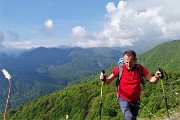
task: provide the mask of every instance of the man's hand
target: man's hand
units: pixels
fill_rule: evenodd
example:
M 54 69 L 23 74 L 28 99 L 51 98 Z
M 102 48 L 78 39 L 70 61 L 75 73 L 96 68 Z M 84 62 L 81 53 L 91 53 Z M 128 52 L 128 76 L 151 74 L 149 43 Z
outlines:
M 105 81 L 106 81 L 106 76 L 105 71 L 102 71 L 100 75 L 100 80 Z
M 155 78 L 159 79 L 160 77 L 161 79 L 162 75 L 161 71 L 157 70 L 159 71 L 156 71 L 155 76 Z

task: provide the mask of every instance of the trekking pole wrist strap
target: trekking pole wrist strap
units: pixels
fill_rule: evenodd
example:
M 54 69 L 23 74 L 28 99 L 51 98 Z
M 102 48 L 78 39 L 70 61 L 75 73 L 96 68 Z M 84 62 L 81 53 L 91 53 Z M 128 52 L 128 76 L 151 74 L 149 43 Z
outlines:
M 103 76 L 105 77 L 101 80 L 105 82 L 106 80 L 106 76 Z
M 159 79 L 159 77 L 155 76 L 153 76 L 157 79 Z

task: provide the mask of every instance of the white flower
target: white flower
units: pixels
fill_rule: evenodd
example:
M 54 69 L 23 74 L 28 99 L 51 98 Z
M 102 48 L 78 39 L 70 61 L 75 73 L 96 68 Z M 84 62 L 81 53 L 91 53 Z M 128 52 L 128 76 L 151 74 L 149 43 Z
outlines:
M 8 71 L 3 68 L 3 70 L 1 70 L 3 73 L 6 79 L 7 78 L 9 81 L 11 78 L 11 76 L 8 72 Z

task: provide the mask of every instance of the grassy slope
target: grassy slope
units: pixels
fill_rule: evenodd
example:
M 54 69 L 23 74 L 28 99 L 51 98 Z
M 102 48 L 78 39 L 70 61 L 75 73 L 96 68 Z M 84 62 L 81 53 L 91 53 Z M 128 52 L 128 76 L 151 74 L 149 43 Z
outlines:
M 29 119 L 44 119 L 48 120 L 53 119 L 64 119 L 66 114 L 69 114 L 71 119 L 78 120 L 76 119 L 82 120 L 80 119 L 94 120 L 99 119 L 99 111 L 100 91 L 101 83 L 98 79 L 98 75 L 94 77 L 86 80 L 88 81 L 81 84 L 76 84 L 69 87 L 61 91 L 58 91 L 54 93 L 40 98 L 24 105 L 15 110 L 10 110 L 8 115 L 11 120 L 24 119 L 22 120 Z M 139 60 L 152 71 L 156 70 L 157 66 L 172 71 L 172 70 L 179 71 L 178 64 L 179 53 L 178 55 L 180 40 L 166 43 L 159 45 L 153 49 L 139 56 Z M 158 84 L 154 85 L 147 83 L 145 84 L 145 88 L 142 95 L 143 97 L 142 102 L 144 106 L 142 108 L 140 112 L 140 118 L 144 118 L 148 117 L 152 119 L 157 119 L 156 116 L 164 115 L 166 112 L 164 107 L 165 105 L 162 96 L 161 83 L 160 85 L 160 81 Z M 102 113 L 103 119 L 112 120 L 110 119 L 117 120 L 122 117 L 122 114 L 116 101 L 115 85 L 115 81 L 110 85 L 103 87 L 103 111 Z M 174 90 L 178 90 L 177 93 L 179 93 L 179 83 L 174 86 L 166 86 L 166 90 L 170 93 Z M 179 96 L 175 96 L 177 104 L 172 105 L 178 105 L 179 101 Z M 178 108 L 178 106 L 171 106 L 170 112 L 174 108 Z M 178 78 L 173 81 L 180 81 L 180 79 Z M 108 74 L 112 68 L 110 68 L 107 71 Z M 174 103 L 173 98 L 170 102 Z M 153 116 L 149 114 L 152 112 Z M 170 98 L 168 95 L 168 101 Z M 174 109 L 175 111 L 180 109 Z M 150 113 L 146 110 L 148 109 Z M 176 66 L 175 68 L 172 66 Z M 171 70 L 168 68 L 172 68 Z

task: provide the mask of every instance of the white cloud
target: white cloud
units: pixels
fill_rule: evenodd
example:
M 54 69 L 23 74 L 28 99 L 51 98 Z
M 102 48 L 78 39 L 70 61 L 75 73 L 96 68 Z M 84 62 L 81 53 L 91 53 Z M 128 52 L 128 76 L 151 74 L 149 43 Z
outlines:
M 116 10 L 117 9 L 114 4 L 113 2 L 109 2 L 106 7 L 108 13 L 110 13 Z
M 142 2 L 141 0 L 128 0 L 124 1 L 120 0 L 118 4 L 110 2 L 105 6 L 106 10 L 106 21 L 100 31 L 100 28 L 96 29 L 96 32 L 93 32 L 93 26 L 88 26 L 92 32 L 89 32 L 87 28 L 81 25 L 76 26 L 72 28 L 72 24 L 77 24 L 76 20 L 70 19 L 63 19 L 56 16 L 54 20 L 50 18 L 45 20 L 42 24 L 37 24 L 33 22 L 27 30 L 22 27 L 26 27 L 24 22 L 23 26 L 18 26 L 18 29 L 13 28 L 15 27 L 7 28 L 2 26 L 2 29 L 9 32 L 0 33 L 0 42 L 9 47 L 9 42 L 13 47 L 22 48 L 27 48 L 39 46 L 45 46 L 47 47 L 52 46 L 56 46 L 60 44 L 64 44 L 73 46 L 88 47 L 109 47 L 116 46 L 120 47 L 127 46 L 132 46 L 137 43 L 140 42 L 156 43 L 160 41 L 163 42 L 167 40 L 180 39 L 180 33 L 179 35 L 180 27 L 180 0 L 146 0 Z M 86 25 L 89 20 L 83 19 L 83 21 L 78 21 Z M 72 32 L 69 36 L 63 34 L 70 30 Z M 79 16 L 79 20 L 82 20 L 81 16 Z M 87 13 L 88 17 L 94 17 L 89 15 Z M 95 21 L 97 22 L 103 25 L 99 21 Z M 7 25 L 11 27 L 11 24 Z M 17 32 L 11 32 L 15 30 Z M 41 25 L 41 27 L 38 26 Z M 55 33 L 58 32 L 58 34 Z
M 118 5 L 118 9 L 121 10 L 123 10 L 125 7 L 127 3 L 128 2 L 120 1 Z
M 33 45 L 32 41 L 24 41 L 22 42 L 16 42 L 10 43 L 10 46 L 14 48 L 27 48 L 28 49 L 32 47 L 32 46 L 37 47 Z
M 54 25 L 53 21 L 50 19 L 49 19 L 45 21 L 44 24 L 45 28 L 49 29 L 53 29 Z
M 43 31 L 45 34 L 46 35 L 50 35 L 55 32 L 55 30 L 54 21 L 50 19 L 47 19 L 44 23 L 44 27 Z
M 154 0 L 141 1 L 137 0 L 132 0 L 134 1 L 126 1 L 128 2 L 120 1 L 116 8 L 114 3 L 112 2 L 108 3 L 106 7 L 107 11 L 107 15 L 108 21 L 104 24 L 104 28 L 100 31 L 97 33 L 91 33 L 93 34 L 88 33 L 88 37 L 84 27 L 80 27 L 73 30 L 73 34 L 78 36 L 82 38 L 84 40 L 80 40 L 75 44 L 81 47 L 108 46 L 110 47 L 115 46 L 131 46 L 136 43 L 134 42 L 140 41 L 144 42 L 142 41 L 154 42 L 163 41 L 180 38 L 180 36 L 178 32 L 180 31 L 180 7 L 179 9 L 180 1 L 178 0 L 164 0 L 160 1 Z
M 79 37 L 77 38 L 81 37 L 85 37 L 87 33 L 86 32 L 85 28 L 84 28 L 80 26 L 75 26 L 77 27 L 72 28 L 72 32 L 71 36 L 74 37 Z

